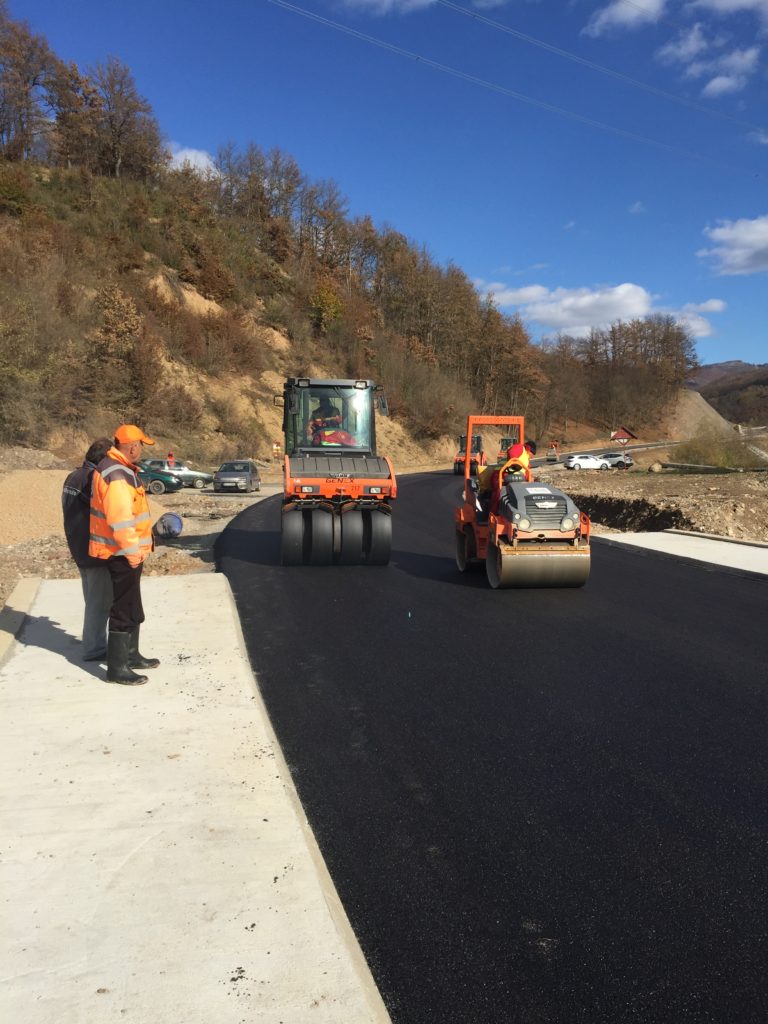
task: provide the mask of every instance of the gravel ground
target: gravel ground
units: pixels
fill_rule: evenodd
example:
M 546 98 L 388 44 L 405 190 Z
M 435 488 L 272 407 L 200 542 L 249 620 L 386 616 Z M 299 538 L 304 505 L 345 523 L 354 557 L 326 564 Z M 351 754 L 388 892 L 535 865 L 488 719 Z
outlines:
M 0 608 L 20 578 L 34 576 L 45 578 L 78 578 L 77 569 L 71 559 L 63 533 L 61 506 L 61 492 L 64 479 L 75 466 L 50 453 L 21 448 L 0 449 Z M 146 575 L 185 574 L 214 571 L 213 545 L 218 534 L 242 509 L 279 489 L 277 470 L 269 466 L 264 472 L 264 484 L 260 493 L 248 495 L 216 495 L 209 489 L 199 491 L 189 488 L 157 498 L 149 496 L 153 523 L 164 511 L 177 511 L 185 521 L 181 537 L 167 541 L 159 541 L 156 550 L 145 566 Z
M 664 453 L 634 453 L 639 466 L 629 471 L 565 471 L 561 466 L 538 469 L 537 476 L 568 492 L 592 519 L 597 533 L 613 529 L 633 531 L 656 530 L 675 527 L 739 539 L 768 542 L 768 473 L 744 473 L 720 475 L 675 475 L 647 472 L 650 463 Z M 0 448 L 0 607 L 21 577 L 65 578 L 78 577 L 63 537 L 60 499 L 63 480 L 74 466 L 49 452 L 18 448 Z M 212 491 L 187 489 L 149 500 L 154 520 L 165 511 L 176 511 L 185 519 L 182 537 L 160 544 L 144 569 L 148 575 L 182 574 L 214 571 L 213 544 L 220 531 L 247 505 L 281 489 L 278 466 L 262 467 L 263 490 L 257 495 L 214 495 Z M 419 470 L 442 468 L 422 466 Z

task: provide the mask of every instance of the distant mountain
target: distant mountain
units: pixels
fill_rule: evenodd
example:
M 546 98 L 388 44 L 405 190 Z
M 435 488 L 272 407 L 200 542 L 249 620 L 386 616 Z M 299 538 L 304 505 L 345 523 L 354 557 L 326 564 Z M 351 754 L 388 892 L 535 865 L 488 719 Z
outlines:
M 730 378 L 760 367 L 755 364 L 746 363 L 740 360 L 727 361 L 700 366 L 687 380 L 688 386 L 697 391 L 724 378 Z
M 748 364 L 737 360 L 701 367 L 688 385 L 698 391 L 721 415 L 731 422 L 752 425 L 768 425 L 768 364 Z

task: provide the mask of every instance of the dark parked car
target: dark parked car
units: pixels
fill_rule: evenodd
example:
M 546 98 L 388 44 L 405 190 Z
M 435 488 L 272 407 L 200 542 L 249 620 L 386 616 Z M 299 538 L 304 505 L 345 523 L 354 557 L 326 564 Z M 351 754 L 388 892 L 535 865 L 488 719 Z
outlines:
M 236 491 L 243 492 L 260 491 L 261 483 L 258 467 L 252 460 L 233 460 L 222 464 L 213 476 L 213 486 L 215 492 L 228 491 Z
M 179 479 L 184 486 L 200 489 L 213 481 L 213 474 L 193 469 L 185 463 L 178 460 L 171 462 L 167 459 L 142 459 L 140 465 L 149 469 L 169 474 Z
M 172 492 L 180 490 L 183 486 L 180 480 L 171 474 L 150 468 L 141 464 L 139 466 L 139 477 L 146 490 L 155 495 L 161 494 L 167 492 Z

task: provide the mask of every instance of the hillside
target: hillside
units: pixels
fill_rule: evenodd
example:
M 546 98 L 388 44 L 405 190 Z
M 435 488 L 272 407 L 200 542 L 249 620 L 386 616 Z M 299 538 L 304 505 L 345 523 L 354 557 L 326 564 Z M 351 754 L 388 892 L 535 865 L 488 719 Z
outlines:
M 748 426 L 762 426 L 768 424 L 768 364 L 750 364 L 738 360 L 700 366 L 692 373 L 686 383 L 700 394 L 724 417 L 733 423 Z
M 756 368 L 754 364 L 750 364 L 740 360 L 731 360 L 722 362 L 701 365 L 695 369 L 688 379 L 687 384 L 694 389 L 699 391 L 705 387 L 727 378 L 730 379 L 751 371 Z
M 311 179 L 288 153 L 250 141 L 240 147 L 223 143 L 207 171 L 172 167 L 150 102 L 139 93 L 131 69 L 112 56 L 84 71 L 60 59 L 47 40 L 13 18 L 0 1 L 0 308 L 0 443 L 64 447 L 110 430 L 116 421 L 136 421 L 188 456 L 209 462 L 239 454 L 267 454 L 279 423 L 270 397 L 283 373 L 369 378 L 384 384 L 398 434 L 390 443 L 415 446 L 425 455 L 461 432 L 468 411 L 524 413 L 530 434 L 543 442 L 582 429 L 604 438 L 621 423 L 642 434 L 662 421 L 697 362 L 693 340 L 684 322 L 659 314 L 594 326 L 578 338 L 562 333 L 535 345 L 520 315 L 503 313 L 457 264 L 438 265 L 423 242 L 411 240 L 390 224 L 376 225 L 369 215 L 349 216 L 348 202 L 337 182 Z
M 702 396 L 725 417 L 734 422 L 750 426 L 762 426 L 768 424 L 768 363 L 719 379 L 705 386 L 700 389 Z

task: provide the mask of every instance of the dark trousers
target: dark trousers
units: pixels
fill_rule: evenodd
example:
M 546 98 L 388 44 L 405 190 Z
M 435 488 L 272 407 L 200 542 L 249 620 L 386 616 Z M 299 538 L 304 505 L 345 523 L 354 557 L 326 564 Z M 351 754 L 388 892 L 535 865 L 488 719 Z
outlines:
M 110 609 L 109 620 L 109 631 L 114 632 L 130 632 L 145 620 L 142 603 L 140 585 L 143 563 L 136 568 L 132 568 L 124 556 L 109 558 L 106 563 L 111 577 L 113 590 L 113 602 Z

